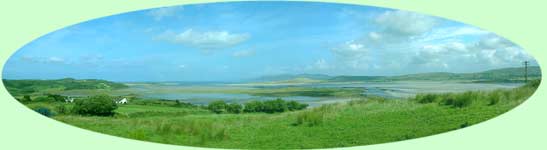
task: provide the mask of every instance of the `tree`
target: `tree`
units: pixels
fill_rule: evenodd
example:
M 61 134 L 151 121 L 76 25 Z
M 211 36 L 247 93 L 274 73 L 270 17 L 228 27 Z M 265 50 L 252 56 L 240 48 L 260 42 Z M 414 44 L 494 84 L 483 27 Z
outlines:
M 49 94 L 46 96 L 55 99 L 53 100 L 60 102 L 64 102 L 66 97 L 64 96 L 63 96 L 56 94 Z
M 283 100 L 279 98 L 275 100 L 271 100 L 264 102 L 264 112 L 268 113 L 283 112 L 287 110 L 287 105 L 284 100 Z
M 95 95 L 97 96 L 93 96 L 86 99 L 77 100 L 74 105 L 72 109 L 74 113 L 82 115 L 86 115 L 105 116 L 111 116 L 115 114 L 114 111 L 117 107 L 116 103 L 114 102 L 110 96 L 106 95 Z
M 28 95 L 24 95 L 23 99 L 21 99 L 25 102 L 29 102 L 32 101 L 31 97 Z
M 34 101 L 45 102 L 51 102 L 55 101 L 55 99 L 51 97 L 41 96 L 42 97 L 38 97 L 34 99 Z
M 256 112 L 262 112 L 264 108 L 264 106 L 263 102 L 259 101 L 255 101 L 257 100 L 253 101 L 250 101 L 244 104 L 244 107 L 243 112 L 249 113 Z
M 232 113 L 238 114 L 239 113 L 242 111 L 242 108 L 241 104 L 233 103 L 229 104 L 227 104 L 226 107 L 227 112 Z
M 308 106 L 308 104 L 303 104 L 299 103 L 296 101 L 290 101 L 288 102 L 287 103 L 287 107 L 289 111 L 301 110 L 307 108 Z
M 219 114 L 226 111 L 226 103 L 224 101 L 218 100 L 220 101 L 214 101 L 208 104 L 207 108 L 211 111 L 215 113 Z

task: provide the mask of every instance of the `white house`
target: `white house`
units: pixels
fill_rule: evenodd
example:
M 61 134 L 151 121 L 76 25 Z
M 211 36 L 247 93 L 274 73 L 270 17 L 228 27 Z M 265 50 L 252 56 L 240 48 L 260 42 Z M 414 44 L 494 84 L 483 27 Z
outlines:
M 65 102 L 70 103 L 74 102 L 74 98 L 70 97 L 66 97 L 65 100 Z
M 124 98 L 118 101 L 115 102 L 118 104 L 127 104 L 128 102 L 127 98 Z

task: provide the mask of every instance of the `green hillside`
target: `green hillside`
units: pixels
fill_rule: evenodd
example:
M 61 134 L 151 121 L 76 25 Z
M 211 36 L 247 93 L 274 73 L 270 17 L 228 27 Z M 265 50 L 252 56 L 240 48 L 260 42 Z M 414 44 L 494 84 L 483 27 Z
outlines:
M 424 73 L 404 75 L 394 76 L 339 76 L 329 79 L 328 81 L 342 82 L 359 81 L 396 81 L 419 80 L 436 81 L 459 80 L 464 80 L 476 82 L 522 82 L 524 79 L 524 67 L 518 68 L 507 68 L 497 69 L 474 73 L 454 73 L 442 72 Z M 537 79 L 541 78 L 541 72 L 539 66 L 533 66 L 528 68 L 528 76 L 530 80 Z
M 306 78 L 312 80 L 326 80 L 332 78 L 331 76 L 320 74 L 281 74 L 283 75 L 279 75 L 263 76 L 252 80 L 252 82 L 260 82 L 279 81 L 287 81 L 299 78 L 301 79 Z
M 71 78 L 64 78 L 66 79 L 50 80 L 14 80 L 2 79 L 5 86 L 10 93 L 15 96 L 20 96 L 20 95 L 33 93 L 39 91 L 59 91 L 81 89 L 118 89 L 125 88 L 129 87 L 123 84 L 104 80 L 91 79 L 79 80 Z

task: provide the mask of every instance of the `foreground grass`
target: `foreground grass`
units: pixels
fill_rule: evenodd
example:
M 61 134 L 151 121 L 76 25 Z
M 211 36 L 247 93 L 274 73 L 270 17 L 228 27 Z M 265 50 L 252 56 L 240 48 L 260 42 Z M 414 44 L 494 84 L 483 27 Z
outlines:
M 322 148 L 352 146 L 382 143 L 422 137 L 463 128 L 490 119 L 510 110 L 524 101 L 534 92 L 540 81 L 535 84 L 529 84 L 522 87 L 510 90 L 499 90 L 488 92 L 471 92 L 455 94 L 432 94 L 405 100 L 387 100 L 379 98 L 356 100 L 347 103 L 331 104 L 301 111 L 273 114 L 250 113 L 246 114 L 213 114 L 197 107 L 185 107 L 181 108 L 157 105 L 122 105 L 116 111 L 120 114 L 113 117 L 86 117 L 70 115 L 57 115 L 54 119 L 83 128 L 103 133 L 135 139 L 169 144 L 223 148 L 249 148 L 282 149 L 305 148 Z M 461 106 L 458 101 L 466 102 Z

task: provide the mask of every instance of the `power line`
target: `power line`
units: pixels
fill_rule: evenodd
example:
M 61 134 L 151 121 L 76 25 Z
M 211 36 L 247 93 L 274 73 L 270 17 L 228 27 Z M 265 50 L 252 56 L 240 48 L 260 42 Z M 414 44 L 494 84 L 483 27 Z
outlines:
M 528 81 L 528 67 L 529 61 L 524 61 L 524 65 L 525 67 L 524 71 L 525 83 Z

